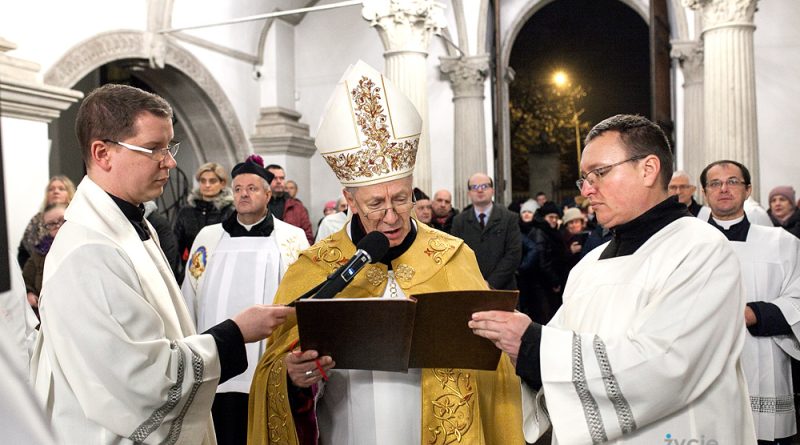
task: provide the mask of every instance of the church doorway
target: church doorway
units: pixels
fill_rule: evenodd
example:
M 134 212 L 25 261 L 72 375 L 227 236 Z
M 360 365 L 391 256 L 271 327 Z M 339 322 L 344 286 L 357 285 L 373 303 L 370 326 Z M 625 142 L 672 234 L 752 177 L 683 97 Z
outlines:
M 543 192 L 555 203 L 569 203 L 579 194 L 574 181 L 579 178 L 578 160 L 583 140 L 591 127 L 605 118 L 620 113 L 650 116 L 652 107 L 650 46 L 649 27 L 641 11 L 620 0 L 557 0 L 550 2 L 537 2 L 536 8 L 511 42 L 508 64 L 514 75 L 508 86 L 509 112 L 510 171 L 513 200 L 519 202 Z

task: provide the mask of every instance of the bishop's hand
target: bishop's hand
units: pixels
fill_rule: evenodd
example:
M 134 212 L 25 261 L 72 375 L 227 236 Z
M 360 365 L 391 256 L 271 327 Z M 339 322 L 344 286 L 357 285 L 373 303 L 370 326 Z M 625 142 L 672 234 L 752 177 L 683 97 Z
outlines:
M 334 367 L 335 363 L 330 356 L 325 356 L 318 358 L 318 352 L 314 350 L 301 351 L 299 350 L 289 351 L 284 360 L 288 375 L 292 383 L 297 387 L 306 388 L 318 382 L 326 376 L 328 371 Z

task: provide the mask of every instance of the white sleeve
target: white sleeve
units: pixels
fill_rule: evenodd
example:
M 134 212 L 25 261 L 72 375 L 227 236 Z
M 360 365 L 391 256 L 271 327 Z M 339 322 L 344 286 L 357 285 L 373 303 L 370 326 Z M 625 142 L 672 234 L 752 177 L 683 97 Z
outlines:
M 167 338 L 164 318 L 175 317 L 174 308 L 152 304 L 146 298 L 132 264 L 123 252 L 109 246 L 91 244 L 79 247 L 64 259 L 43 287 L 41 302 L 42 330 L 45 352 L 54 371 L 53 394 L 73 398 L 81 410 L 69 416 L 85 416 L 87 420 L 134 442 L 159 443 L 180 437 L 182 443 L 200 443 L 206 435 L 210 410 L 220 374 L 220 363 L 214 339 L 209 335 L 194 335 L 183 338 Z
M 523 432 L 526 443 L 535 443 L 550 427 L 550 420 L 547 412 L 543 390 L 535 391 L 525 384 L 521 382 L 521 392 L 523 423 Z
M 800 311 L 800 240 L 788 233 L 781 232 L 781 238 L 778 244 L 778 256 L 781 262 L 781 269 L 783 274 L 779 297 L 769 302 L 778 306 L 792 330 L 793 335 L 772 336 L 772 338 L 781 349 L 794 358 L 800 360 Z
M 541 346 L 542 380 L 549 413 L 557 439 L 563 443 L 595 443 L 614 440 L 675 413 L 703 395 L 725 371 L 735 368 L 744 339 L 744 292 L 740 279 L 740 265 L 731 248 L 721 239 L 717 242 L 707 242 L 690 249 L 674 270 L 652 272 L 665 274 L 654 288 L 647 288 L 647 298 L 624 335 L 603 337 L 589 332 L 576 332 L 561 327 L 562 310 L 554 318 L 555 322 L 543 327 Z M 613 317 L 613 308 L 609 308 L 608 317 Z M 624 287 L 613 292 L 625 292 Z

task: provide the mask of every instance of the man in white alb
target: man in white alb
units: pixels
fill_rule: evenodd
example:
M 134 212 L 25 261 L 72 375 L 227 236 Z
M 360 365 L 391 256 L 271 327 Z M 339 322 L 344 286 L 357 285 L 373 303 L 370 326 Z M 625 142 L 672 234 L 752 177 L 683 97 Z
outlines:
M 474 314 L 469 326 L 516 359 L 516 371 L 523 381 L 523 424 L 527 442 L 533 442 L 552 424 L 554 443 L 664 443 L 749 444 L 756 443 L 740 356 L 745 339 L 744 318 L 745 296 L 740 277 L 741 269 L 729 242 L 717 231 L 693 216 L 675 197 L 669 197 L 666 189 L 672 174 L 673 157 L 666 137 L 659 127 L 641 116 L 617 115 L 597 124 L 588 135 L 580 166 L 583 173 L 577 185 L 595 211 L 599 223 L 613 231 L 613 240 L 591 251 L 572 270 L 566 284 L 562 306 L 546 326 L 539 325 L 520 313 L 481 312 Z
M 252 155 L 244 162 L 237 164 L 231 172 L 235 212 L 222 223 L 207 226 L 199 232 L 192 246 L 182 289 L 183 294 L 198 331 L 206 330 L 253 304 L 271 304 L 281 279 L 289 266 L 294 262 L 301 251 L 309 247 L 303 230 L 273 217 L 267 206 L 271 196 L 270 184 L 273 175 L 263 167 L 263 160 L 257 155 Z M 212 409 L 217 441 L 220 445 L 246 444 L 248 405 L 248 395 L 255 367 L 265 348 L 265 341 L 246 344 L 248 367 L 245 372 L 218 386 Z
M 31 365 L 35 391 L 58 438 L 65 444 L 131 444 L 136 443 L 215 444 L 210 412 L 216 386 L 247 369 L 246 343 L 262 340 L 294 310 L 290 308 L 254 305 L 198 335 L 176 281 L 151 225 L 144 219 L 144 203 L 160 196 L 172 170 L 176 167 L 171 108 L 163 98 L 129 86 L 109 84 L 94 90 L 83 100 L 76 118 L 76 129 L 87 172 L 65 214 L 65 221 L 48 254 L 40 299 L 41 329 Z
M 747 380 L 756 432 L 760 444 L 791 444 L 791 438 L 796 432 L 795 409 L 791 373 L 791 358 L 800 359 L 800 262 L 800 240 L 781 228 L 751 224 L 743 206 L 752 191 L 750 172 L 743 164 L 730 160 L 721 160 L 709 164 L 701 173 L 700 180 L 707 203 L 711 210 L 710 224 L 720 230 L 730 242 L 740 261 L 747 299 L 744 315 L 748 332 L 742 354 L 742 363 Z

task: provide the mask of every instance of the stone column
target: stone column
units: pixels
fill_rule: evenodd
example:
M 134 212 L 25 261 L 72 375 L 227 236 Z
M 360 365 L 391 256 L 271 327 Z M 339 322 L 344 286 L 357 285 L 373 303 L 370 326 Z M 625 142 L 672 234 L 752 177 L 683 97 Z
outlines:
M 441 5 L 433 0 L 366 0 L 361 14 L 378 32 L 384 47 L 385 75 L 407 96 L 417 109 L 423 121 L 414 175 L 416 185 L 427 193 L 432 193 L 431 188 L 430 140 L 429 135 L 427 73 L 427 58 L 430 39 L 446 25 Z
M 301 115 L 295 109 L 295 63 L 294 26 L 282 20 L 274 20 L 268 33 L 264 53 L 264 64 L 253 73 L 260 82 L 260 114 L 255 126 L 255 133 L 249 138 L 255 153 L 262 155 L 267 163 L 273 163 L 283 166 L 288 179 L 294 180 L 298 183 L 300 199 L 312 206 L 311 199 L 310 157 L 317 151 L 313 140 L 310 136 L 308 125 L 300 122 Z
M 49 176 L 63 172 L 49 172 L 51 142 L 48 132 L 48 124 L 59 117 L 60 113 L 81 99 L 84 95 L 78 91 L 46 84 L 41 80 L 40 67 L 37 63 L 8 54 L 16 48 L 15 44 L 0 37 L 0 120 L 2 127 L 2 165 L 5 184 L 14 184 L 5 190 L 6 216 L 9 246 L 16 247 L 31 216 L 39 211 L 38 193 L 46 187 Z M 19 193 L 26 190 L 30 193 Z
M 710 162 L 721 159 L 732 159 L 743 163 L 755 174 L 753 180 L 753 195 L 759 197 L 758 182 L 758 148 L 756 110 L 754 56 L 753 46 L 754 16 L 757 0 L 685 0 L 687 5 L 701 12 L 703 17 L 704 64 L 704 133 L 706 160 Z
M 682 149 L 684 164 L 683 168 L 691 177 L 694 183 L 699 186 L 699 174 L 707 163 L 705 156 L 704 138 L 703 73 L 703 41 L 673 41 L 671 56 L 678 61 L 682 70 L 684 81 L 683 86 L 684 94 L 683 145 Z M 698 195 L 696 199 L 701 198 L 701 194 L 698 186 Z
M 486 160 L 486 143 L 484 105 L 485 81 L 489 73 L 489 56 L 485 54 L 476 56 L 448 57 L 441 57 L 441 70 L 448 75 L 453 89 L 454 117 L 454 189 L 453 207 L 462 208 L 468 204 L 466 185 L 468 179 L 473 173 L 480 172 L 491 174 L 487 169 Z

